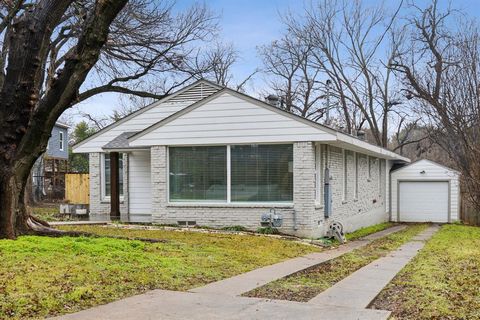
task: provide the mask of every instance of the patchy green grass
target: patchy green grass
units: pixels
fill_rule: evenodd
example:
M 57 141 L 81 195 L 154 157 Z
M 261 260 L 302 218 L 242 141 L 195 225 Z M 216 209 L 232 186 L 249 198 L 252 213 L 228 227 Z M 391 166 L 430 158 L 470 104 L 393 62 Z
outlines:
M 372 304 L 373 308 L 391 310 L 395 319 L 480 319 L 480 228 L 457 225 L 444 225 L 432 238 L 423 249 L 380 294 Z
M 364 247 L 360 248 L 329 261 L 325 262 L 270 283 L 249 292 L 244 296 L 256 297 L 304 302 L 308 301 L 320 293 L 346 277 L 357 270 L 364 266 L 396 249 L 413 238 L 418 233 L 426 229 L 427 225 L 423 224 L 419 225 L 410 225 L 405 229 L 392 234 L 388 236 L 374 241 Z
M 67 237 L 57 238 L 25 236 L 15 240 L 0 240 L 0 319 L 15 319 L 38 318 L 76 311 L 156 288 L 176 290 L 185 290 L 290 258 L 321 250 L 319 248 L 290 241 L 261 236 L 222 234 L 213 234 L 193 232 L 129 230 L 92 226 L 67 228 L 93 232 L 103 235 L 112 234 L 123 236 L 167 239 L 166 243 L 155 243 L 107 238 L 77 238 Z
M 394 223 L 389 222 L 386 222 L 382 223 L 366 227 L 359 229 L 351 233 L 346 234 L 345 236 L 347 240 L 353 240 L 364 237 L 369 235 L 386 229 L 391 227 L 395 225 Z

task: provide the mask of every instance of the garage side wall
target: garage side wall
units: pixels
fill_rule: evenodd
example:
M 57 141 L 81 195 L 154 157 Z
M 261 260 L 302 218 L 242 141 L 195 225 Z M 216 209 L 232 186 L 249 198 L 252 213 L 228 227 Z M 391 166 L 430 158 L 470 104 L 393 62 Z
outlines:
M 459 178 L 457 172 L 435 163 L 424 160 L 418 162 L 392 172 L 391 175 L 391 209 L 390 213 L 391 217 L 391 221 L 398 221 L 398 189 L 399 181 L 450 181 L 450 218 L 451 222 L 459 220 Z

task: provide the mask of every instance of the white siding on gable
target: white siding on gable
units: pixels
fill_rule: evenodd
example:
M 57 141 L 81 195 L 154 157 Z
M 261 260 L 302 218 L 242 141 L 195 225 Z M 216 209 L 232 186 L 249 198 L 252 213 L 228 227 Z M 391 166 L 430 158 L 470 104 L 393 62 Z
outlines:
M 450 215 L 451 221 L 455 221 L 459 219 L 459 178 L 457 172 L 435 163 L 427 160 L 421 160 L 403 168 L 396 170 L 391 173 L 391 221 L 397 221 L 398 209 L 398 189 L 399 181 L 450 181 Z
M 147 107 L 147 110 L 134 116 L 130 119 L 106 129 L 97 136 L 74 148 L 74 152 L 77 153 L 103 152 L 102 147 L 109 142 L 124 132 L 139 132 L 156 123 L 181 110 L 195 102 L 200 100 L 218 91 L 217 88 L 201 82 L 197 85 L 186 91 L 173 97 L 165 102 L 161 102 L 151 107 Z
M 251 143 L 297 141 L 330 141 L 335 140 L 335 136 L 290 117 L 257 105 L 228 93 L 224 93 L 202 105 L 141 136 L 131 139 L 130 146 L 173 145 L 191 145 L 237 143 Z

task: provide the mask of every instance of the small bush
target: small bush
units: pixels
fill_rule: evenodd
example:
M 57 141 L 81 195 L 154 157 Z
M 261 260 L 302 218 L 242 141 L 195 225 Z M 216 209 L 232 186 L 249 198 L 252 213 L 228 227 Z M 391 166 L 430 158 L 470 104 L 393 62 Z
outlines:
M 278 234 L 280 233 L 277 228 L 271 227 L 262 227 L 257 229 L 257 233 L 266 234 Z
M 227 226 L 222 228 L 222 230 L 229 231 L 235 231 L 239 232 L 248 231 L 244 226 L 238 225 L 235 225 L 231 226 Z

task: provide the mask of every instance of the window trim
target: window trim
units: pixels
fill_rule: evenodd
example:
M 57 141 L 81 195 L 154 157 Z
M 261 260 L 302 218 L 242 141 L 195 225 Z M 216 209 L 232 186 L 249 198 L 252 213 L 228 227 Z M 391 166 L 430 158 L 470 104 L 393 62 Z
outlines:
M 229 195 L 230 192 L 228 188 L 229 180 L 231 184 L 231 178 L 229 175 L 228 167 L 229 151 L 229 145 L 172 145 L 170 146 L 166 146 L 166 157 L 165 155 L 166 163 L 166 177 L 167 199 L 167 206 L 169 205 L 173 206 L 178 205 L 185 205 L 189 204 L 196 205 L 198 204 L 199 206 L 204 205 L 210 206 L 215 205 L 223 205 L 228 203 Z M 200 200 L 196 199 L 192 200 L 185 199 L 171 200 L 170 195 L 170 148 L 177 148 L 186 147 L 226 147 L 227 174 L 227 191 L 226 200 Z
M 348 161 L 346 149 L 342 149 L 342 163 L 343 163 L 342 167 L 343 171 L 342 178 L 342 201 L 345 202 L 347 201 L 348 189 L 348 165 Z
M 105 157 L 110 154 L 106 153 L 101 153 L 100 160 L 100 196 L 101 202 L 108 203 L 110 203 L 111 199 L 111 196 L 107 196 L 106 193 L 106 187 L 105 180 L 106 182 L 105 161 Z M 120 202 L 124 202 L 124 195 L 120 195 Z M 125 184 L 121 190 L 123 194 L 124 192 Z M 124 171 L 125 169 L 122 165 L 122 170 Z M 121 158 L 123 162 L 123 153 Z
M 354 179 L 355 177 L 354 188 L 354 200 L 358 200 L 358 195 L 359 179 L 359 175 L 358 156 L 358 152 L 354 152 L 354 168 L 355 172 Z
M 371 160 L 372 162 L 371 156 L 367 155 L 367 173 L 368 171 L 367 180 L 370 181 L 371 181 Z
M 323 144 L 317 143 L 315 146 L 315 168 L 316 182 L 315 201 L 316 205 L 323 206 L 324 204 L 324 179 L 325 179 L 324 175 L 324 171 L 326 167 L 326 159 L 327 153 L 326 149 Z
M 63 151 L 64 151 L 64 135 L 63 131 L 59 131 L 59 137 L 60 147 L 59 145 L 60 149 L 58 150 Z
M 208 200 L 204 201 L 198 200 L 185 200 L 171 201 L 170 196 L 170 148 L 181 147 L 187 147 L 198 146 L 196 145 L 172 145 L 166 146 L 166 180 L 167 206 L 172 207 L 178 206 L 221 207 L 291 207 L 294 205 L 294 201 L 284 201 L 272 202 L 264 201 L 254 202 L 232 201 L 231 198 L 231 146 L 254 145 L 292 145 L 292 153 L 294 153 L 294 144 L 290 142 L 280 142 L 276 143 L 242 143 L 220 144 L 211 144 L 199 145 L 203 147 L 225 146 L 227 151 L 226 163 L 227 169 L 227 197 L 226 201 L 221 200 L 217 201 Z M 293 180 L 292 199 L 294 198 L 295 188 L 295 183 Z M 292 162 L 294 162 L 294 158 L 293 156 Z
M 383 177 L 382 170 L 382 161 L 383 159 L 378 158 L 378 193 L 381 198 L 382 194 L 382 175 Z

